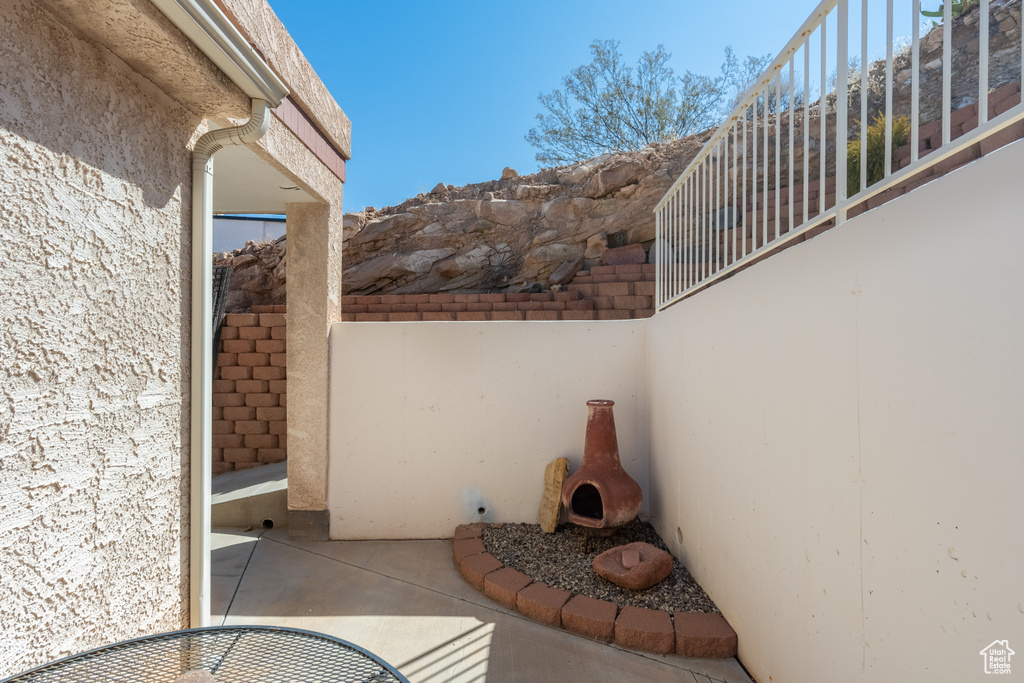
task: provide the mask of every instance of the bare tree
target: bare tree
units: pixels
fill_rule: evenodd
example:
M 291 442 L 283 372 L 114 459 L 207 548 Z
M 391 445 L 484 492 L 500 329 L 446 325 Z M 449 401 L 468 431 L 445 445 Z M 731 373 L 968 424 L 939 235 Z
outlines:
M 539 125 L 526 135 L 526 140 L 537 149 L 536 160 L 543 166 L 572 163 L 605 153 L 639 149 L 653 142 L 672 140 L 712 127 L 731 109 L 736 97 L 757 74 L 749 75 L 748 71 L 765 62 L 765 58 L 749 58 L 741 65 L 728 47 L 721 76 L 713 78 L 688 72 L 678 77 L 668 63 L 671 56 L 662 45 L 642 54 L 635 69 L 623 64 L 618 41 L 597 39 L 590 47 L 594 61 L 575 69 L 563 79 L 563 87 L 538 97 L 545 110 L 537 115 Z

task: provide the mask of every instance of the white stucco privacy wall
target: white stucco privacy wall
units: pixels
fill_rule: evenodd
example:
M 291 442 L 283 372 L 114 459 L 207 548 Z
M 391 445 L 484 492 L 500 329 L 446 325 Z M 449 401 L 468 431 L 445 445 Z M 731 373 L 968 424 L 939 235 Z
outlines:
M 187 475 L 188 409 L 184 403 L 189 331 L 187 305 L 190 154 L 186 145 L 200 122 L 97 45 L 79 39 L 34 3 L 0 3 L 0 190 L 0 227 L 4 252 L 0 277 L 0 557 L 0 678 L 62 655 L 138 635 L 187 625 Z
M 644 320 L 600 322 L 344 323 L 333 325 L 329 488 L 332 538 L 433 538 L 450 536 L 456 525 L 478 521 L 535 522 L 543 488 L 544 467 L 555 457 L 569 457 L 571 472 L 582 462 L 588 399 L 613 399 L 622 466 L 648 491 L 648 444 L 646 382 L 646 340 Z
M 1019 264 L 1024 248 L 1024 143 L 1018 142 L 750 269 L 653 317 L 649 330 L 652 512 L 661 533 L 738 631 L 740 659 L 758 681 L 963 681 L 984 679 L 980 650 L 996 639 L 1006 639 L 1018 653 L 1024 645 L 1024 545 L 1020 541 L 1024 480 L 1024 362 L 1024 271 Z

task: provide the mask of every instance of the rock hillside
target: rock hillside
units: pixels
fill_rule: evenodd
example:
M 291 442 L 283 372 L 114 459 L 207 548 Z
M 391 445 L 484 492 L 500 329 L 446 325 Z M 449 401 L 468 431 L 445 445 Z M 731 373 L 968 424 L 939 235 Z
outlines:
M 513 289 L 544 289 L 569 282 L 578 270 L 599 264 L 606 248 L 638 243 L 647 246 L 654 240 L 654 207 L 708 138 L 706 134 L 649 146 L 639 151 L 607 155 L 566 167 L 547 169 L 524 177 L 506 168 L 501 179 L 457 188 L 440 184 L 431 191 L 392 207 L 346 215 L 343 290 L 345 295 L 447 293 Z
M 273 241 L 263 242 L 248 242 L 243 249 L 222 253 L 214 254 L 214 266 L 232 266 L 232 274 L 225 306 L 225 313 L 248 313 L 253 305 L 284 305 L 286 301 L 286 235 Z

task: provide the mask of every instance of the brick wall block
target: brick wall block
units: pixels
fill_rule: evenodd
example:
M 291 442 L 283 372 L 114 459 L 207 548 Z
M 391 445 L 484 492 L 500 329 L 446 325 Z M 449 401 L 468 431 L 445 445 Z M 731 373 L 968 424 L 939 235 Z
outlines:
M 229 393 L 216 393 L 212 394 L 212 405 L 220 408 L 245 405 L 245 394 L 231 392 Z
M 212 434 L 225 434 L 234 433 L 234 423 L 230 421 L 218 420 L 216 421 L 212 421 Z
M 284 353 L 286 350 L 286 344 L 285 340 L 275 340 L 268 339 L 264 340 L 259 340 L 255 342 L 255 351 L 261 353 Z
M 264 421 L 236 421 L 234 424 L 234 432 L 237 434 L 264 434 L 268 433 L 268 423 Z
M 598 296 L 606 297 L 627 296 L 631 294 L 631 283 L 627 282 L 610 282 L 606 283 L 600 283 L 596 285 L 596 292 Z
M 226 380 L 253 379 L 253 367 L 233 366 L 224 366 L 219 369 L 221 378 Z
M 250 407 L 256 408 L 265 407 L 273 407 L 278 405 L 278 394 L 262 392 L 260 393 L 250 393 L 245 396 L 245 404 Z
M 287 381 L 283 379 L 279 380 L 270 380 L 268 387 L 269 392 L 275 394 L 285 394 L 287 390 Z
M 214 434 L 212 437 L 212 441 L 213 447 L 218 449 L 243 447 L 245 437 L 242 435 L 230 433 L 232 434 Z
M 240 406 L 238 407 L 228 407 L 224 408 L 224 419 L 232 421 L 247 420 L 253 420 L 257 419 L 256 414 L 256 407 Z
M 287 431 L 287 421 L 269 421 L 269 433 L 272 434 L 277 435 L 280 437 L 286 435 Z
M 286 327 L 278 327 L 276 326 L 271 328 L 271 339 L 275 339 L 286 340 Z
M 287 353 L 274 353 L 270 355 L 269 364 L 276 367 L 287 368 Z
M 276 448 L 278 445 L 278 436 L 269 434 L 249 434 L 243 436 L 244 442 L 244 446 L 248 448 Z
M 223 351 L 231 353 L 251 353 L 255 351 L 255 342 L 251 340 L 239 339 L 233 340 L 224 340 L 221 345 Z M 245 329 L 256 329 L 254 328 L 242 328 Z
M 244 314 L 234 313 L 236 314 L 227 314 L 224 321 L 226 325 L 234 327 L 246 327 L 256 325 L 258 321 L 258 316 L 250 313 Z
M 264 313 L 260 315 L 259 324 L 263 327 L 282 327 L 286 326 L 286 314 L 270 313 Z
M 239 339 L 246 340 L 253 340 L 268 339 L 270 335 L 270 328 L 258 326 L 239 328 Z
M 260 380 L 283 380 L 286 376 L 286 368 L 273 366 L 252 367 L 252 378 Z M 272 393 L 278 393 L 272 389 L 271 390 Z
M 236 327 L 226 325 L 222 325 L 220 331 L 220 339 L 223 340 L 238 339 L 238 328 Z
M 622 309 L 626 310 L 651 308 L 652 304 L 651 298 L 646 296 L 614 296 L 613 302 L 616 309 Z
M 270 364 L 271 360 L 268 354 L 264 353 L 240 353 L 238 356 L 237 364 L 244 366 L 260 366 Z
M 239 380 L 235 382 L 235 389 L 238 393 L 251 394 L 259 394 L 266 393 L 269 387 L 267 381 L 261 380 Z
M 286 408 L 278 406 L 272 406 L 270 407 L 259 407 L 255 409 L 256 419 L 263 421 L 286 421 Z

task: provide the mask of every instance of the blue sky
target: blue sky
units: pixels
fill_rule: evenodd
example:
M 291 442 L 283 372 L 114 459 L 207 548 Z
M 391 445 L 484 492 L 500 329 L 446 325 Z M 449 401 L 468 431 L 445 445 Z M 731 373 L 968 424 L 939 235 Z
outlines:
M 818 4 L 812 0 L 790 0 L 786 2 L 710 2 L 638 0 L 628 3 L 599 0 L 522 0 L 516 3 L 395 1 L 269 0 L 271 6 L 352 122 L 352 160 L 348 163 L 344 199 L 345 211 L 357 211 L 368 205 L 381 208 L 428 190 L 439 182 L 457 185 L 496 179 L 507 165 L 523 174 L 536 171 L 535 150 L 523 139 L 540 109 L 538 94 L 560 87 L 562 77 L 575 67 L 590 61 L 589 44 L 596 39 L 616 39 L 627 63 L 634 64 L 641 53 L 662 43 L 672 55 L 670 64 L 678 74 L 688 70 L 717 76 L 727 44 L 740 56 L 776 54 Z

